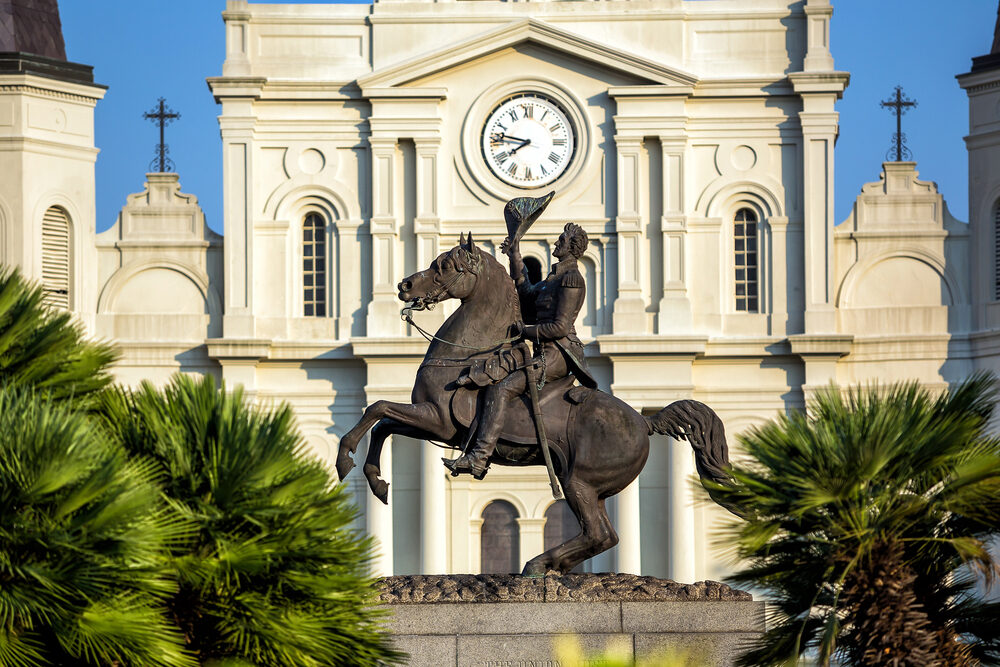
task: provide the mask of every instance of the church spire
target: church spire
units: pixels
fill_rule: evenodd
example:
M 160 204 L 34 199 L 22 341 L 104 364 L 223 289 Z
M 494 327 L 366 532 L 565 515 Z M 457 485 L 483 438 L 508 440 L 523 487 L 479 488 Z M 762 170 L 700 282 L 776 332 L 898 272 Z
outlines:
M 0 0 L 0 74 L 34 74 L 65 81 L 93 84 L 92 67 L 67 61 L 57 0 Z
M 24 53 L 59 60 L 66 60 L 65 49 L 57 0 L 0 0 L 0 53 Z
M 972 58 L 972 73 L 996 69 L 1000 68 L 1000 4 L 998 4 L 997 17 L 995 25 L 993 43 L 989 54 L 984 55 Z
M 991 50 L 991 55 L 1000 53 L 1000 3 L 998 3 L 997 20 L 995 25 L 994 36 L 993 42 Z

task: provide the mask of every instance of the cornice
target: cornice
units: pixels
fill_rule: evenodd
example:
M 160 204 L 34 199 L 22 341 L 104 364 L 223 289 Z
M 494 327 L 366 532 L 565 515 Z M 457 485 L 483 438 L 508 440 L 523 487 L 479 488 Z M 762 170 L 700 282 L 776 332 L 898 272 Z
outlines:
M 106 91 L 105 87 L 95 88 L 93 94 L 88 95 L 60 90 L 29 83 L 11 83 L 7 81 L 23 77 L 0 76 L 0 94 L 27 94 L 82 103 L 94 108 L 97 101 L 103 98 Z

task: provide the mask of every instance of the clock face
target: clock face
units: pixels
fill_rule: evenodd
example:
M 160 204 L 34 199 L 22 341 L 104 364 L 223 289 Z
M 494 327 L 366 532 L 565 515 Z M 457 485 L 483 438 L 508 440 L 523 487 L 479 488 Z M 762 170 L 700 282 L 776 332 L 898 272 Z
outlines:
M 554 181 L 566 171 L 574 156 L 575 138 L 572 125 L 566 112 L 552 99 L 538 94 L 522 94 L 507 99 L 498 105 L 487 118 L 482 133 L 482 148 L 485 161 L 492 173 L 505 183 L 526 188 L 541 187 Z

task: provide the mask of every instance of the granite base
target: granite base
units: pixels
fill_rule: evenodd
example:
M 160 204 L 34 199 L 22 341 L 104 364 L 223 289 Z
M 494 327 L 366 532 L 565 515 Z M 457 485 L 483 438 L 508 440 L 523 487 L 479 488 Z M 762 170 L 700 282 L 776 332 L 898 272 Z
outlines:
M 617 654 L 640 659 L 673 650 L 689 651 L 706 665 L 730 665 L 747 642 L 764 632 L 764 602 L 754 602 L 749 594 L 712 581 L 685 585 L 666 580 L 628 575 L 569 575 L 532 578 L 509 575 L 459 575 L 435 577 L 391 577 L 382 581 L 382 601 L 394 613 L 387 622 L 397 648 L 408 653 L 410 667 L 560 667 L 555 648 L 556 639 L 574 634 L 587 655 L 613 648 Z

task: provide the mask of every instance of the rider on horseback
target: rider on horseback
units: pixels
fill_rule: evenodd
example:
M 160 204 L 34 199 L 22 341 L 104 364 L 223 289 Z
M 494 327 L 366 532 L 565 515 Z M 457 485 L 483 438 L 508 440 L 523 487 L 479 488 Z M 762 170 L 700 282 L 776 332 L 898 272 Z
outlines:
M 523 338 L 534 343 L 534 356 L 528 366 L 536 383 L 541 375 L 547 383 L 566 377 L 571 372 L 585 387 L 596 388 L 597 384 L 588 370 L 584 357 L 583 345 L 575 333 L 575 321 L 585 300 L 585 283 L 577 261 L 590 243 L 584 228 L 568 222 L 553 249 L 553 256 L 558 259 L 547 278 L 536 284 L 530 283 L 519 249 L 519 235 L 513 233 L 500 249 L 509 256 L 511 277 L 515 280 L 523 311 L 530 320 L 530 313 L 535 312 L 535 323 L 524 326 Z M 454 474 L 469 473 L 479 480 L 484 476 L 504 425 L 504 415 L 507 405 L 527 390 L 528 372 L 514 371 L 498 382 L 487 387 L 476 442 L 472 449 L 455 460 L 445 460 L 445 464 Z

